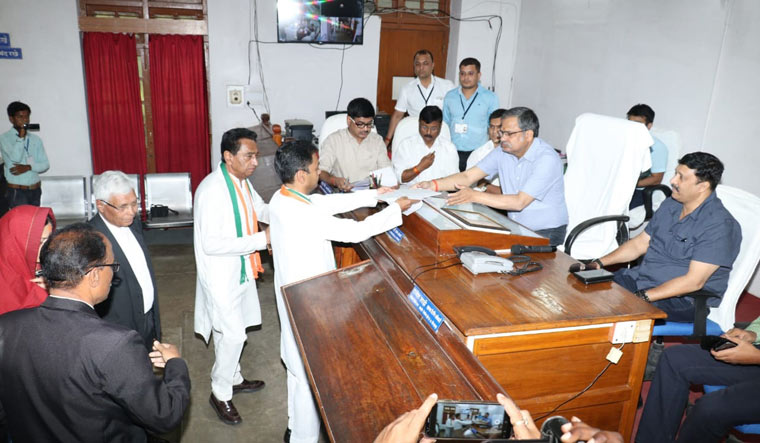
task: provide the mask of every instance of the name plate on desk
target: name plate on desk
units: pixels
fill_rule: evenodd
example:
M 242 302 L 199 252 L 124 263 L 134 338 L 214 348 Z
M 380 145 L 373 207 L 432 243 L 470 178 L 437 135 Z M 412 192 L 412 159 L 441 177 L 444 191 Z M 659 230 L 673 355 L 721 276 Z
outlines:
M 328 195 L 333 193 L 333 191 L 331 187 L 326 183 L 325 182 L 320 180 L 318 185 L 323 194 Z
M 387 232 L 388 236 L 397 243 L 400 243 L 403 239 L 405 235 L 398 227 L 395 227 Z
M 409 299 L 412 304 L 418 311 L 434 332 L 437 332 L 443 321 L 443 316 L 440 311 L 420 289 L 416 284 L 408 296 Z

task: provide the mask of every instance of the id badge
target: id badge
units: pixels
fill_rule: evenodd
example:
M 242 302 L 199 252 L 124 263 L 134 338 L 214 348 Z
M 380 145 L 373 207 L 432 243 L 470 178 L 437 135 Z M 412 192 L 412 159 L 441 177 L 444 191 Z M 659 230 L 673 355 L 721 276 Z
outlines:
M 468 125 L 465 123 L 455 123 L 455 133 L 460 134 L 466 134 L 468 129 Z

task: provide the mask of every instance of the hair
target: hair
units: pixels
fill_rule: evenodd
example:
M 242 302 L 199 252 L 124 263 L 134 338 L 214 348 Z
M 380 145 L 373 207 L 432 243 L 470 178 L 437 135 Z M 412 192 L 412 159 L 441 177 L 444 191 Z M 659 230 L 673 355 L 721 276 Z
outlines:
M 26 104 L 18 101 L 14 101 L 9 104 L 7 108 L 7 112 L 9 117 L 13 117 L 17 112 L 22 111 L 27 111 L 31 113 L 30 107 Z
M 225 162 L 224 155 L 224 151 L 229 151 L 233 156 L 236 155 L 240 148 L 240 139 L 249 139 L 255 142 L 257 140 L 257 136 L 254 131 L 244 128 L 235 128 L 227 131 L 223 134 L 221 145 L 221 153 L 222 157 L 221 159 L 223 163 Z
M 459 67 L 460 69 L 464 66 L 468 66 L 473 65 L 476 67 L 477 72 L 480 72 L 481 66 L 480 62 L 475 58 L 469 57 L 467 57 L 460 62 Z
M 313 160 L 313 155 L 319 151 L 310 141 L 298 140 L 286 143 L 277 150 L 275 155 L 274 168 L 280 179 L 284 183 L 293 183 L 295 176 L 298 171 L 307 171 Z
M 518 125 L 520 129 L 524 131 L 531 130 L 534 137 L 538 137 L 539 133 L 539 121 L 537 116 L 534 111 L 526 107 L 515 107 L 505 111 L 502 116 L 502 118 L 513 117 L 517 117 Z
M 718 158 L 711 154 L 704 152 L 694 152 L 685 155 L 678 160 L 678 163 L 687 167 L 695 171 L 696 176 L 700 182 L 706 181 L 710 184 L 711 190 L 715 190 L 716 186 L 720 183 L 724 169 L 724 165 Z
M 120 195 L 127 194 L 134 190 L 136 192 L 129 177 L 121 171 L 114 170 L 110 170 L 102 173 L 93 180 L 93 194 L 97 200 L 107 201 L 113 195 Z
M 431 60 L 431 62 L 435 60 L 434 59 L 433 55 L 430 50 L 424 49 L 423 49 L 416 51 L 413 57 L 413 61 L 419 55 L 426 55 L 430 56 Z
M 373 118 L 375 115 L 375 111 L 373 106 L 370 101 L 364 98 L 355 98 L 348 103 L 347 110 L 347 114 L 352 118 Z
M 653 109 L 649 106 L 645 104 L 636 104 L 627 112 L 626 116 L 629 118 L 632 116 L 643 117 L 647 125 L 652 124 L 655 117 L 655 113 Z
M 442 122 L 443 116 L 441 109 L 437 106 L 433 105 L 429 105 L 424 107 L 420 112 L 419 116 L 419 120 L 426 123 Z
M 40 254 L 40 259 L 42 274 L 50 288 L 72 288 L 78 286 L 88 271 L 95 265 L 104 264 L 107 249 L 104 236 L 90 225 L 85 223 L 75 223 L 53 233 L 42 247 Z
M 489 121 L 495 119 L 500 118 L 500 119 L 505 117 L 505 112 L 506 114 L 507 110 L 502 108 L 499 108 L 492 112 L 489 117 Z

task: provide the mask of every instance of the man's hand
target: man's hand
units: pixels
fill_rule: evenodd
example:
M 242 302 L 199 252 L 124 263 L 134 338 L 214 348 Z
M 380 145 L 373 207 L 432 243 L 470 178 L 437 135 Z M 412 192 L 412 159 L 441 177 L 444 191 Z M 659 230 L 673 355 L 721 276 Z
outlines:
M 337 187 L 340 191 L 345 192 L 346 192 L 350 191 L 353 187 L 348 181 L 347 179 L 340 177 L 333 177 L 333 186 Z
M 415 184 L 410 188 L 415 189 L 422 189 L 432 190 L 436 189 L 432 181 L 423 181 Z
M 267 226 L 266 230 L 265 228 L 266 243 L 267 249 L 270 255 L 272 254 L 271 243 L 270 230 L 270 226 Z
M 418 171 L 423 171 L 429 168 L 434 163 L 435 157 L 435 153 L 434 151 L 424 156 L 420 161 L 417 166 Z
M 760 364 L 760 349 L 755 348 L 749 341 L 738 341 L 736 347 L 718 351 L 710 350 L 711 353 L 715 359 L 726 363 L 746 365 L 756 364 Z
M 163 368 L 170 359 L 175 358 L 180 358 L 180 354 L 175 345 L 161 343 L 157 340 L 154 340 L 153 345 L 153 351 L 149 353 L 149 356 L 153 365 L 159 368 Z
M 377 193 L 378 195 L 388 193 L 395 191 L 398 187 L 399 186 L 394 187 L 382 186 L 378 188 L 377 189 Z
M 425 400 L 419 408 L 405 413 L 384 428 L 376 438 L 374 443 L 417 443 L 425 421 L 437 400 L 437 394 L 430 394 Z M 431 443 L 436 440 L 424 438 L 419 442 Z
M 732 328 L 727 331 L 723 336 L 734 341 L 744 341 L 748 342 L 753 343 L 757 340 L 757 334 L 752 331 L 748 331 L 738 328 Z
M 513 432 L 517 440 L 533 439 L 537 439 L 541 437 L 541 433 L 537 428 L 528 410 L 520 410 L 518 406 L 509 398 L 500 393 L 497 396 L 497 401 L 503 406 L 509 417 L 513 428 Z
M 457 184 L 455 188 L 459 191 L 450 195 L 447 201 L 448 205 L 453 205 L 471 202 L 475 201 L 475 200 L 480 193 L 471 189 L 469 186 L 465 186 Z
M 407 210 L 408 209 L 414 204 L 418 202 L 420 200 L 412 200 L 406 197 L 400 197 L 394 202 L 397 203 L 400 207 L 402 212 Z
M 563 425 L 561 428 L 564 433 L 559 440 L 562 442 L 570 442 L 585 441 L 589 443 L 624 443 L 623 437 L 619 433 L 610 431 L 603 431 L 592 427 L 584 423 L 576 417 L 572 417 L 570 422 Z
M 13 167 L 10 168 L 10 172 L 14 175 L 19 175 L 31 170 L 31 165 L 15 163 Z

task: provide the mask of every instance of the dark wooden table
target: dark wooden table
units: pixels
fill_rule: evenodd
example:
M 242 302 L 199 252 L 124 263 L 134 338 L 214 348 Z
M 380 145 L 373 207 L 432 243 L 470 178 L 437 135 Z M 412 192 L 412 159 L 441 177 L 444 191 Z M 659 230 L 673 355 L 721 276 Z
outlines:
M 433 244 L 418 225 L 419 218 L 404 217 L 404 238 L 399 244 L 383 233 L 356 246 L 357 257 L 370 261 L 288 287 L 284 292 L 294 326 L 330 437 L 335 441 L 365 441 L 403 411 L 416 407 L 430 392 L 437 392 L 440 398 L 471 399 L 493 399 L 499 384 L 519 405 L 538 417 L 548 414 L 580 417 L 596 427 L 618 431 L 630 439 L 654 319 L 663 318 L 665 314 L 612 282 L 585 286 L 566 271 L 575 260 L 562 253 L 530 254 L 544 269 L 520 276 L 489 274 L 474 276 L 458 265 L 419 274 L 423 267 L 440 261 L 440 268 L 458 262 L 442 248 Z M 622 322 L 633 322 L 638 331 L 637 343 L 625 343 L 621 360 L 609 368 L 589 390 L 571 401 L 607 366 L 613 329 Z M 445 315 L 445 322 L 436 334 L 424 324 L 406 297 L 416 284 Z M 466 243 L 480 244 L 470 231 Z M 356 211 L 353 216 L 362 220 L 367 211 Z

